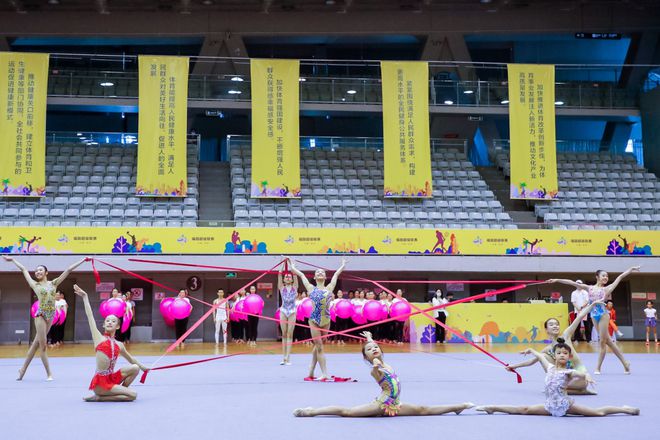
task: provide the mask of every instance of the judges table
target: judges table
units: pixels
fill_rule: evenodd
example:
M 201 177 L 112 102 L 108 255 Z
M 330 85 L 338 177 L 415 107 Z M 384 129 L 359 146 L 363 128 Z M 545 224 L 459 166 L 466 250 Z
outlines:
M 548 342 L 544 327 L 545 321 L 550 318 L 558 318 L 562 329 L 567 327 L 569 320 L 568 304 L 563 303 L 553 304 L 547 303 L 539 304 L 517 303 L 462 303 L 447 308 L 447 325 L 460 332 L 469 339 L 477 343 L 517 343 Z M 425 315 L 421 314 L 411 317 L 409 325 L 410 342 L 429 343 L 436 341 L 435 323 Z M 458 343 L 464 342 L 451 333 L 447 333 L 445 342 Z M 431 306 L 427 303 L 413 303 L 423 309 Z

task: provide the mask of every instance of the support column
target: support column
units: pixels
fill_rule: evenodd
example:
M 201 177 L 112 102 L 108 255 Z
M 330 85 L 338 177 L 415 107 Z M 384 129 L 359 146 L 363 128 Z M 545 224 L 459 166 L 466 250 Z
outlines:
M 422 52 L 421 60 L 426 61 L 459 61 L 468 62 L 472 60 L 463 34 L 447 34 L 436 33 L 429 34 Z M 476 78 L 472 68 L 460 67 L 456 68 L 431 69 L 431 73 L 433 74 L 440 70 L 449 71 L 454 72 L 459 80 L 465 81 Z

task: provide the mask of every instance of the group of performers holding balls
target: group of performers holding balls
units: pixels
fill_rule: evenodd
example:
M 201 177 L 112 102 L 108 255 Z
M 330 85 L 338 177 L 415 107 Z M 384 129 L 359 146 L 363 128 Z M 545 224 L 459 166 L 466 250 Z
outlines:
M 600 349 L 597 368 L 593 374 L 599 374 L 608 346 L 620 360 L 626 374 L 630 374 L 630 365 L 608 334 L 609 314 L 605 304 L 618 284 L 631 273 L 640 270 L 638 265 L 627 270 L 608 285 L 608 273 L 601 270 L 597 271 L 595 285 L 589 285 L 561 279 L 549 279 L 547 283 L 563 283 L 588 292 L 589 306 L 583 309 L 570 326 L 562 333 L 558 319 L 550 318 L 545 323 L 545 329 L 553 342 L 539 352 L 532 349 L 523 350 L 522 354 L 534 356 L 530 360 L 505 367 L 512 370 L 539 362 L 545 371 L 545 403 L 525 406 L 493 405 L 476 406 L 470 402 L 437 406 L 421 406 L 400 402 L 400 381 L 393 367 L 385 362 L 383 351 L 367 330 L 361 334 L 365 340 L 361 355 L 369 365 L 372 376 L 381 388 L 381 394 L 371 403 L 354 407 L 331 406 L 319 408 L 299 408 L 294 411 L 294 416 L 305 417 L 326 415 L 348 417 L 405 416 L 439 415 L 452 412 L 459 414 L 470 407 L 488 414 L 497 412 L 525 415 L 563 416 L 567 415 L 604 416 L 617 413 L 638 415 L 640 409 L 628 406 L 593 408 L 576 404 L 567 394 L 596 394 L 591 388 L 593 381 L 571 342 L 571 337 L 588 313 L 600 335 Z M 96 357 L 96 372 L 89 387 L 93 394 L 84 400 L 91 401 L 133 401 L 138 395 L 130 386 L 140 372 L 150 370 L 128 352 L 123 344 L 115 339 L 120 323 L 119 317 L 109 314 L 103 322 L 102 333 L 97 327 L 87 293 L 75 284 L 74 292 L 82 298 L 94 345 Z M 328 284 L 324 269 L 315 270 L 313 283 L 296 267 L 292 260 L 286 259 L 291 272 L 281 276 L 280 291 L 281 298 L 280 321 L 282 330 L 284 363 L 289 363 L 293 329 L 295 325 L 295 295 L 297 284 L 293 275 L 299 277 L 313 304 L 309 323 L 313 340 L 312 360 L 308 377 L 313 378 L 317 363 L 321 370 L 320 380 L 329 380 L 322 337 L 330 328 L 330 307 L 334 289 L 347 262 L 344 258 Z M 25 267 L 15 259 L 5 255 L 4 260 L 15 263 L 40 301 L 35 318 L 36 336 L 16 379 L 21 381 L 38 348 L 48 379 L 52 380 L 46 349 L 46 337 L 54 315 L 57 286 L 75 269 L 89 259 L 83 259 L 71 266 L 58 277 L 50 282 L 47 268 L 42 265 L 36 267 L 33 278 Z M 119 354 L 129 362 L 128 366 L 114 370 Z

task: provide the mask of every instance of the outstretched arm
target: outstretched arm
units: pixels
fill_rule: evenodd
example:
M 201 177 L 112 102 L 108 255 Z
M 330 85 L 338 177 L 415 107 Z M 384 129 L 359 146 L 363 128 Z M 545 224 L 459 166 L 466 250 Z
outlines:
M 582 308 L 582 309 L 575 318 L 568 328 L 563 332 L 563 338 L 568 341 L 571 340 L 574 333 L 577 329 L 584 318 L 586 317 L 596 304 L 604 305 L 603 301 L 596 301 Z
M 347 262 L 346 258 L 342 258 L 340 267 L 337 270 L 334 274 L 327 288 L 331 292 L 333 291 L 335 287 L 339 277 L 341 273 L 344 269 Z
M 639 272 L 640 270 L 640 266 L 633 266 L 618 276 L 610 285 L 606 286 L 605 290 L 607 294 L 611 294 L 616 288 L 621 281 L 633 272 Z
M 16 267 L 20 270 L 31 288 L 33 288 L 36 282 L 33 280 L 28 271 L 20 262 L 16 260 L 12 257 L 5 255 L 2 257 L 6 260 L 4 261 L 13 262 Z
M 550 364 L 544 355 L 533 349 L 529 348 L 521 352 L 524 354 L 531 354 L 542 364 L 544 369 L 547 371 L 550 366 Z
M 520 362 L 516 364 L 512 364 L 505 366 L 505 370 L 512 371 L 519 368 L 526 367 L 533 365 L 539 361 L 537 358 L 533 357 L 531 358 L 526 360 L 522 362 Z
M 103 337 L 98 329 L 96 324 L 91 306 L 89 302 L 88 296 L 87 292 L 86 292 L 77 285 L 73 285 L 74 292 L 83 299 L 84 307 L 91 333 L 93 341 L 95 346 L 103 341 Z
M 585 284 L 575 282 L 571 280 L 565 279 L 550 279 L 546 281 L 549 284 L 555 283 L 559 283 L 569 285 L 576 288 L 584 290 L 588 290 L 589 286 Z
M 67 278 L 69 274 L 83 263 L 89 259 L 86 257 L 75 263 L 68 268 L 59 276 L 53 280 L 53 284 L 57 286 Z
M 145 366 L 129 353 L 126 349 L 123 343 L 119 342 L 118 342 L 120 346 L 120 352 L 123 357 L 131 363 L 134 364 L 138 365 L 138 366 L 142 371 L 146 372 L 150 370 L 149 368 Z
M 297 268 L 292 260 L 290 260 L 291 262 L 290 267 L 291 271 L 299 277 L 307 291 L 311 292 L 314 288 L 303 273 L 299 270 Z
M 278 291 L 279 293 L 282 289 L 284 285 L 283 282 L 282 271 L 281 269 L 278 273 Z

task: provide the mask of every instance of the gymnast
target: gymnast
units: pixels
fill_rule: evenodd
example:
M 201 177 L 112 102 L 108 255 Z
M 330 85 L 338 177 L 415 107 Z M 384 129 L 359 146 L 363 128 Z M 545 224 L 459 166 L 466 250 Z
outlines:
M 584 375 L 571 377 L 567 385 L 567 390 L 568 394 L 577 395 L 593 395 L 598 394 L 593 390 L 589 389 L 589 385 L 594 383 L 586 368 L 572 344 L 571 340 L 574 333 L 579 326 L 585 316 L 590 312 L 593 307 L 603 302 L 594 302 L 582 309 L 571 324 L 561 335 L 566 344 L 571 350 L 572 356 L 568 363 L 568 369 L 574 369 Z M 553 342 L 542 350 L 541 354 L 545 356 L 546 360 L 551 363 L 555 362 L 553 347 L 558 341 L 560 334 L 560 322 L 555 318 L 546 319 L 544 326 L 548 335 Z M 504 367 L 510 371 L 523 367 L 530 366 L 540 361 L 536 357 L 532 357 L 531 359 L 512 365 Z M 541 364 L 545 369 L 545 364 Z
M 567 386 L 570 380 L 585 374 L 567 367 L 572 350 L 562 338 L 558 338 L 553 350 L 555 360 L 554 365 L 549 362 L 545 355 L 532 349 L 525 350 L 524 354 L 533 354 L 543 366 L 546 371 L 545 382 L 545 392 L 546 398 L 545 403 L 527 406 L 489 405 L 476 407 L 476 411 L 483 411 L 489 414 L 496 412 L 521 415 L 538 415 L 560 417 L 567 415 L 575 415 L 597 417 L 620 413 L 632 415 L 639 415 L 640 409 L 628 406 L 617 407 L 609 406 L 594 408 L 575 404 L 573 400 L 567 397 Z
M 366 331 L 361 334 L 367 340 L 362 349 L 363 359 L 371 365 L 371 374 L 383 391 L 372 403 L 353 407 L 332 406 L 317 408 L 299 408 L 294 411 L 295 417 L 310 417 L 324 415 L 331 415 L 345 417 L 410 416 L 419 416 L 440 415 L 451 412 L 458 414 L 475 405 L 468 402 L 460 404 L 437 406 L 423 406 L 401 403 L 399 398 L 401 390 L 400 381 L 393 368 L 384 362 L 383 353 L 377 343 L 373 341 L 371 333 Z
M 547 281 L 550 283 L 560 283 L 569 285 L 579 289 L 587 290 L 590 304 L 597 301 L 602 303 L 594 307 L 591 312 L 591 317 L 595 328 L 597 328 L 599 334 L 600 348 L 597 367 L 593 374 L 599 375 L 608 346 L 621 362 L 624 368 L 625 374 L 630 374 L 630 363 L 626 360 L 616 344 L 613 343 L 608 330 L 609 326 L 610 316 L 608 309 L 605 307 L 604 302 L 612 298 L 612 293 L 623 279 L 633 272 L 638 272 L 641 266 L 633 266 L 617 277 L 613 283 L 606 285 L 608 281 L 608 273 L 603 270 L 596 271 L 596 285 L 587 285 L 570 280 L 564 279 L 551 279 Z
M 56 310 L 55 304 L 57 297 L 57 287 L 67 278 L 70 273 L 87 260 L 87 257 L 68 267 L 60 276 L 51 281 L 48 280 L 48 271 L 45 265 L 41 265 L 37 266 L 34 274 L 35 278 L 33 279 L 27 269 L 19 262 L 13 258 L 5 255 L 4 258 L 6 262 L 13 262 L 22 273 L 29 285 L 36 295 L 39 301 L 39 306 L 34 321 L 36 332 L 36 336 L 28 351 L 26 358 L 23 365 L 19 370 L 18 381 L 22 380 L 37 350 L 40 349 L 40 356 L 47 375 L 47 381 L 53 380 L 46 349 L 47 349 L 47 335 L 51 327 Z
M 119 318 L 114 315 L 108 315 L 103 322 L 104 335 L 97 328 L 93 313 L 87 293 L 78 286 L 74 285 L 74 292 L 82 298 L 96 353 L 96 372 L 88 388 L 95 393 L 83 400 L 90 402 L 112 401 L 117 402 L 134 401 L 137 397 L 137 393 L 129 387 L 137 376 L 140 370 L 146 372 L 150 370 L 142 364 L 127 351 L 123 343 L 115 340 L 115 335 L 119 328 Z M 120 354 L 132 364 L 115 371 L 114 369 L 117 359 Z
M 280 318 L 280 324 L 282 335 L 283 359 L 279 365 L 291 365 L 290 360 L 291 345 L 293 342 L 293 334 L 296 324 L 296 315 L 297 309 L 296 302 L 296 298 L 298 294 L 298 279 L 289 272 L 283 273 L 281 270 L 278 274 L 278 288 L 281 297 Z
M 332 379 L 327 372 L 325 355 L 323 349 L 323 342 L 320 337 L 323 330 L 328 331 L 331 323 L 329 309 L 335 287 L 338 279 L 346 264 L 346 259 L 342 258 L 340 266 L 334 274 L 329 284 L 325 286 L 326 276 L 326 272 L 322 269 L 316 269 L 314 278 L 317 285 L 312 285 L 301 271 L 297 269 L 294 262 L 290 259 L 291 263 L 290 267 L 292 272 L 299 277 L 309 294 L 309 298 L 313 301 L 313 307 L 309 321 L 313 342 L 312 361 L 309 372 L 308 379 L 314 379 L 314 373 L 317 363 L 320 365 L 322 375 L 317 379 L 323 381 L 331 381 Z

